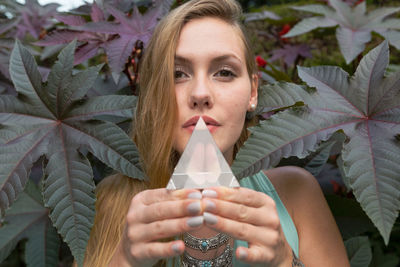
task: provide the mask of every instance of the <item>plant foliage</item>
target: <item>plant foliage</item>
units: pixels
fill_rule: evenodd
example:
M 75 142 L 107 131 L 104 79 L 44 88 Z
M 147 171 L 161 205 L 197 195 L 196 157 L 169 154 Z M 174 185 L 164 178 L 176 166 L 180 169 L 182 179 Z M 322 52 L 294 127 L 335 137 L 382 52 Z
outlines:
M 85 156 L 79 152 L 79 147 L 85 147 L 99 159 L 116 170 L 129 176 L 142 179 L 143 175 L 138 166 L 138 154 L 134 144 L 123 130 L 112 123 L 96 119 L 97 116 L 107 115 L 131 117 L 135 99 L 133 96 L 101 96 L 88 99 L 83 98 L 93 83 L 102 65 L 90 68 L 72 75 L 75 41 L 62 50 L 49 75 L 47 82 L 43 83 L 34 59 L 26 49 L 17 41 L 11 56 L 10 67 L 10 74 L 19 96 L 0 95 L 1 144 L 0 149 L 0 206 L 2 213 L 12 204 L 25 185 L 32 165 L 44 154 L 48 160 L 43 185 L 44 204 L 50 208 L 50 218 L 60 234 L 68 244 L 78 263 L 82 264 L 85 250 L 94 216 L 94 185 L 91 165 Z
M 25 248 L 23 257 L 28 266 L 59 266 L 60 239 L 66 242 L 76 261 L 81 265 L 94 216 L 94 185 L 113 169 L 136 179 L 144 179 L 135 145 L 127 134 L 136 100 L 137 84 L 141 57 L 156 24 L 170 9 L 184 1 L 162 0 L 106 0 L 87 3 L 67 13 L 56 13 L 56 4 L 42 6 L 35 0 L 27 0 L 25 5 L 11 0 L 0 0 L 0 212 L 0 261 L 4 260 L 16 246 Z M 399 238 L 400 178 L 400 86 L 399 51 L 393 50 L 389 69 L 389 44 L 400 49 L 400 19 L 388 17 L 397 13 L 400 9 L 383 7 L 367 12 L 365 2 L 361 0 L 327 0 L 329 5 L 309 5 L 291 8 L 281 3 L 297 2 L 292 0 L 280 0 L 280 5 L 250 8 L 243 18 L 251 40 L 254 45 L 261 77 L 273 83 L 259 87 L 259 106 L 247 117 L 257 116 L 263 120 L 249 131 L 253 133 L 238 153 L 232 169 L 240 177 L 277 165 L 296 164 L 312 172 L 320 182 L 343 236 L 352 265 L 395 266 L 400 260 L 398 242 Z M 290 31 L 292 13 L 304 17 L 307 13 L 298 11 L 312 12 L 321 16 L 305 18 Z M 293 40 L 286 37 L 299 35 L 320 27 L 336 27 L 336 31 L 328 29 Z M 372 32 L 376 32 L 388 40 L 370 51 L 377 44 L 370 42 Z M 356 57 L 361 60 L 349 65 L 342 60 L 341 52 L 348 64 Z M 306 68 L 295 64 L 304 66 L 335 65 Z M 370 52 L 361 59 L 364 49 Z M 388 246 L 384 247 L 380 233 L 385 241 Z M 35 186 L 39 183 L 41 193 Z
M 26 244 L 25 255 L 26 262 L 28 267 L 44 266 L 47 267 L 56 266 L 58 263 L 58 251 L 60 244 L 59 237 L 48 216 L 48 209 L 43 207 L 43 201 L 39 189 L 35 186 L 33 182 L 28 182 L 23 193 L 20 194 L 17 200 L 12 207 L 7 211 L 7 215 L 4 220 L 5 227 L 0 227 L 0 263 L 4 260 L 20 240 L 24 239 L 28 240 Z
M 386 41 L 365 55 L 352 78 L 347 73 L 335 66 L 323 66 L 307 68 L 303 67 L 298 68 L 300 78 L 310 86 L 318 89 L 313 93 L 305 96 L 303 100 L 306 105 L 285 110 L 276 114 L 269 119 L 250 129 L 252 134 L 239 152 L 232 168 L 239 177 L 246 176 L 263 168 L 269 168 L 276 165 L 282 157 L 296 156 L 303 159 L 311 151 L 315 151 L 319 143 L 328 139 L 337 130 L 342 129 L 349 139 L 347 143 L 343 145 L 342 156 L 343 170 L 350 186 L 362 207 L 379 230 L 386 243 L 388 243 L 391 229 L 398 215 L 400 204 L 400 181 L 398 173 L 400 173 L 400 145 L 396 137 L 400 130 L 400 77 L 398 72 L 388 77 L 383 77 L 389 61 L 389 48 Z M 269 94 L 270 100 L 281 100 L 286 94 L 293 104 L 292 99 L 305 94 L 304 89 L 295 85 L 291 85 L 292 91 L 283 89 L 278 93 L 271 85 Z M 279 93 L 281 97 L 270 97 Z M 280 106 L 281 102 L 274 105 Z
M 366 2 L 364 1 L 353 7 L 339 0 L 329 0 L 330 7 L 325 5 L 317 5 L 319 4 L 293 7 L 295 10 L 304 11 L 315 13 L 324 16 L 318 16 L 304 19 L 297 24 L 286 34 L 283 37 L 287 38 L 306 33 L 320 27 L 320 28 L 339 26 L 336 31 L 336 37 L 338 41 L 341 52 L 348 64 L 352 61 L 365 49 L 365 44 L 371 40 L 371 32 L 373 31 L 387 38 L 395 47 L 399 48 L 398 43 L 398 38 L 399 32 L 394 30 L 400 30 L 400 19 L 392 18 L 386 18 L 390 15 L 400 11 L 400 8 L 380 8 L 366 14 Z

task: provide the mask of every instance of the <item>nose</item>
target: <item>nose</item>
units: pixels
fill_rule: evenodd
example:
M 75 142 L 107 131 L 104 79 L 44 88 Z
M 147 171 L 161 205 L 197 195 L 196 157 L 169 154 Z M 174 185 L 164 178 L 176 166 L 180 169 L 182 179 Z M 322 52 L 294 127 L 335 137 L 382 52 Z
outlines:
M 197 108 L 201 109 L 206 108 L 211 108 L 213 105 L 213 100 L 210 83 L 205 79 L 198 79 L 193 85 L 191 89 L 189 100 L 191 109 L 192 108 Z

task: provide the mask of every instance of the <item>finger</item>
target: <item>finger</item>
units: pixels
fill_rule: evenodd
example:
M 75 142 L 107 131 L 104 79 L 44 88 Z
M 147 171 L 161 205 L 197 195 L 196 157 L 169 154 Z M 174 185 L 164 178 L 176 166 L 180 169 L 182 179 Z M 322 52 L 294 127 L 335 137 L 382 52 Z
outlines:
M 206 189 L 202 192 L 203 198 L 207 197 L 211 197 L 236 203 L 241 204 L 252 207 L 257 208 L 274 203 L 273 199 L 267 195 L 263 193 L 246 188 L 242 187 L 237 188 L 219 187 L 214 187 Z
M 237 239 L 246 241 L 253 244 L 261 244 L 267 246 L 274 245 L 278 240 L 280 236 L 279 233 L 280 233 L 279 228 L 275 229 L 268 227 L 260 227 L 245 223 L 236 221 L 222 217 L 206 212 L 203 213 L 204 221 L 205 225 L 211 228 L 216 231 L 225 233 Z
M 237 258 L 241 261 L 250 264 L 264 263 L 264 266 L 263 264 L 264 267 L 266 262 L 270 263 L 274 261 L 274 251 L 270 248 L 263 248 L 259 246 L 253 246 L 249 248 L 241 247 L 237 248 L 235 253 Z M 275 265 L 270 265 L 273 266 L 277 266 Z
M 203 225 L 204 220 L 203 216 L 195 216 L 193 217 L 189 217 L 159 221 L 154 222 L 146 224 L 138 224 L 133 227 L 129 227 L 127 231 L 127 235 L 132 243 L 145 242 L 154 241 L 162 239 L 176 236 L 185 232 L 191 231 L 198 228 Z
M 128 252 L 136 261 L 142 262 L 147 260 L 155 260 L 173 257 L 179 255 L 183 253 L 185 248 L 184 242 L 180 240 L 176 241 L 166 242 L 160 242 L 142 243 L 135 245 L 131 246 Z
M 274 202 L 270 203 L 271 205 L 258 208 L 249 207 L 242 204 L 239 204 L 217 199 L 202 199 L 202 210 L 206 211 L 219 216 L 230 219 L 235 221 L 244 222 L 258 226 L 268 226 L 276 229 L 279 227 L 280 223 L 279 217 Z
M 172 190 L 168 190 L 165 188 L 157 188 L 159 189 L 146 190 L 141 192 L 135 197 L 133 198 L 138 200 L 145 205 L 150 205 L 154 203 L 166 201 L 171 200 L 179 200 L 189 198 L 201 199 L 201 195 L 199 191 L 195 189 L 186 189 Z
M 166 201 L 171 200 L 180 200 L 189 198 L 200 199 L 201 195 L 199 191 L 195 189 L 186 189 L 172 190 L 168 190 L 164 188 L 160 188 L 158 189 L 146 190 L 139 193 L 133 198 L 132 202 L 139 202 L 145 205 L 150 205 L 154 203 Z
M 188 216 L 200 215 L 202 211 L 201 201 L 197 200 L 187 199 L 188 200 L 167 201 L 155 203 L 151 205 L 143 207 L 138 210 L 135 215 L 135 219 L 142 223 L 148 223 L 165 220 L 167 219 L 180 218 Z

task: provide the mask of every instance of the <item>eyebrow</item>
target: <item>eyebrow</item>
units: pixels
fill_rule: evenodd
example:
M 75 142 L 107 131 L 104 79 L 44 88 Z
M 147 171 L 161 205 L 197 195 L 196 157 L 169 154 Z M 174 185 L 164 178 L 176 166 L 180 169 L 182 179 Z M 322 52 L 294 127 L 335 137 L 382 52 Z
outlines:
M 231 59 L 233 59 L 239 61 L 242 65 L 242 60 L 241 62 L 240 58 L 233 54 L 226 54 L 224 55 L 218 56 L 212 59 L 211 62 L 212 63 L 217 63 L 225 61 Z M 186 65 L 190 65 L 191 64 L 191 60 L 182 56 L 176 55 L 175 58 L 175 62 Z

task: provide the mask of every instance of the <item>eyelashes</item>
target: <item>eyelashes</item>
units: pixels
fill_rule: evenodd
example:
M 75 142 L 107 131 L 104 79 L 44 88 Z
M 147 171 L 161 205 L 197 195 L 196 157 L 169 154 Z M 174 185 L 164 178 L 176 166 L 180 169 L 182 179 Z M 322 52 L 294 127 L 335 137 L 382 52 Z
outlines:
M 232 68 L 228 66 L 224 66 L 217 68 L 217 69 L 212 75 L 217 78 L 221 79 L 224 81 L 228 81 L 232 80 L 237 77 L 236 71 Z M 180 82 L 178 81 L 183 81 L 191 77 L 191 71 L 187 70 L 184 68 L 180 66 L 176 66 L 175 69 L 174 73 L 175 81 Z

